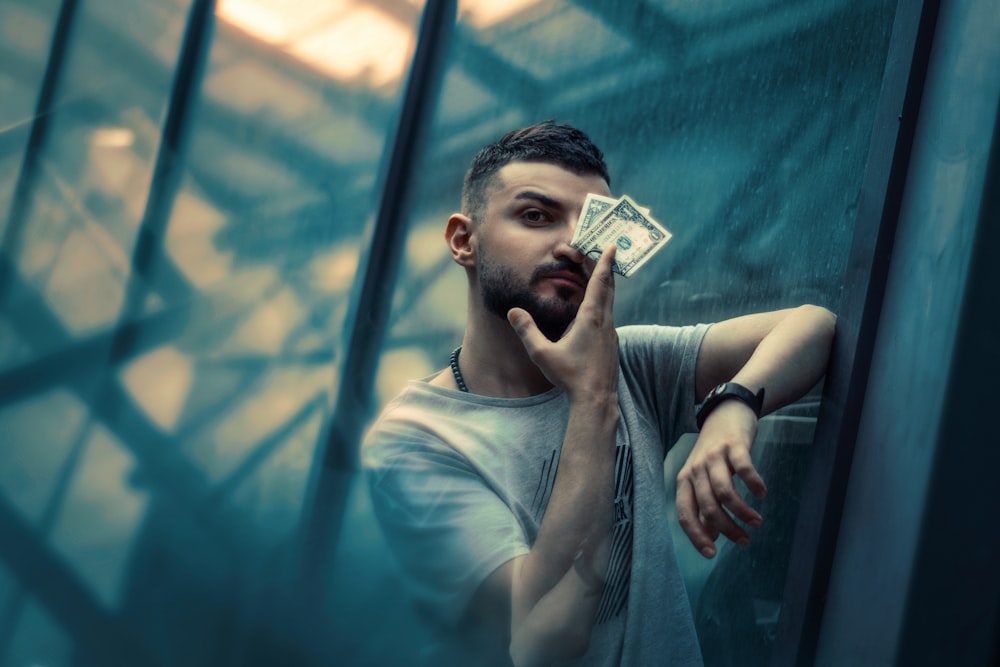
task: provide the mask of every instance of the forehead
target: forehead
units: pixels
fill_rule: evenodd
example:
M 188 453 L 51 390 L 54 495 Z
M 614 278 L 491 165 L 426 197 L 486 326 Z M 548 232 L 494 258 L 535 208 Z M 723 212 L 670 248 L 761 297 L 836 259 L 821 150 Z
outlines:
M 506 165 L 497 172 L 492 196 L 501 199 L 515 195 L 521 191 L 530 189 L 547 195 L 552 198 L 582 205 L 587 193 L 611 195 L 607 182 L 598 174 L 579 174 L 552 163 L 516 161 Z

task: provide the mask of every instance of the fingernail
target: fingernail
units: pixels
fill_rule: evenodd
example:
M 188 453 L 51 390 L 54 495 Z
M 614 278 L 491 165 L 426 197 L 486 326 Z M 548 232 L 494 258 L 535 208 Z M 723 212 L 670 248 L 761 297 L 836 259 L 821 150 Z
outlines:
M 715 549 L 711 547 L 704 547 L 701 551 L 702 555 L 707 558 L 712 558 L 715 554 Z

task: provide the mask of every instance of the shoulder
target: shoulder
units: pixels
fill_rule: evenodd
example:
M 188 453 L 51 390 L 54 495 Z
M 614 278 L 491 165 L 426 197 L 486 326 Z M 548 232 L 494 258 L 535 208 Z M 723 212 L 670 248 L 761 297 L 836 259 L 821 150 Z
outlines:
M 377 468 L 390 458 L 404 453 L 427 452 L 446 453 L 449 448 L 436 432 L 435 424 L 440 423 L 442 416 L 455 411 L 454 400 L 447 392 L 422 381 L 411 381 L 404 390 L 384 407 L 366 431 L 361 445 L 363 467 L 368 469 Z

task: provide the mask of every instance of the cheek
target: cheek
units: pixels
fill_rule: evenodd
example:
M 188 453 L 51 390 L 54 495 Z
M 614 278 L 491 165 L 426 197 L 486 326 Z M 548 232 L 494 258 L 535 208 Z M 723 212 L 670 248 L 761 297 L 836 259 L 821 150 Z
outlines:
M 525 255 L 523 246 L 516 237 L 506 237 L 499 239 L 491 239 L 487 241 L 483 241 L 479 246 L 478 255 L 481 261 L 487 261 L 495 264 L 510 265 L 518 264 Z

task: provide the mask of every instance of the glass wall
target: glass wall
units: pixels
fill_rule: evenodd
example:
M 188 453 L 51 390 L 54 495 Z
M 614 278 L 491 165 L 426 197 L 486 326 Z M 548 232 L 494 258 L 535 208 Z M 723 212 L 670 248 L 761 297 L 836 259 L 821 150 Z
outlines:
M 615 192 L 632 194 L 675 234 L 670 246 L 634 279 L 618 281 L 617 323 L 683 324 L 809 302 L 837 308 L 895 3 L 884 0 L 685 2 L 673 0 L 462 0 L 418 165 L 407 177 L 406 236 L 374 240 L 372 227 L 423 7 L 421 0 L 76 0 L 10 0 L 0 3 L 0 570 L 0 665 L 404 665 L 421 647 L 416 615 L 403 599 L 362 486 L 350 480 L 344 502 L 326 510 L 337 526 L 316 607 L 298 603 L 315 592 L 299 576 L 301 530 L 324 497 L 311 493 L 323 459 L 352 310 L 372 242 L 405 244 L 377 372 L 373 412 L 411 379 L 442 368 L 464 329 L 465 278 L 448 258 L 442 236 L 446 216 L 458 207 L 463 171 L 479 147 L 515 127 L 548 118 L 578 125 L 606 150 Z M 763 664 L 769 651 L 819 392 L 763 424 L 755 454 L 771 492 L 763 508 L 768 526 L 749 550 L 727 549 L 709 564 L 677 537 L 709 663 Z M 691 442 L 680 442 L 666 464 L 669 480 Z
M 81 0 L 63 3 L 16 0 L 0 3 L 0 223 L 5 229 L 0 297 L 0 665 L 266 665 L 328 662 L 335 648 L 324 634 L 309 635 L 290 619 L 286 605 L 296 586 L 299 527 L 313 461 L 333 396 L 347 304 L 377 199 L 376 182 L 411 59 L 423 3 L 140 0 Z M 54 41 L 61 10 L 68 33 Z M 37 115 L 34 108 L 46 85 L 51 92 Z

